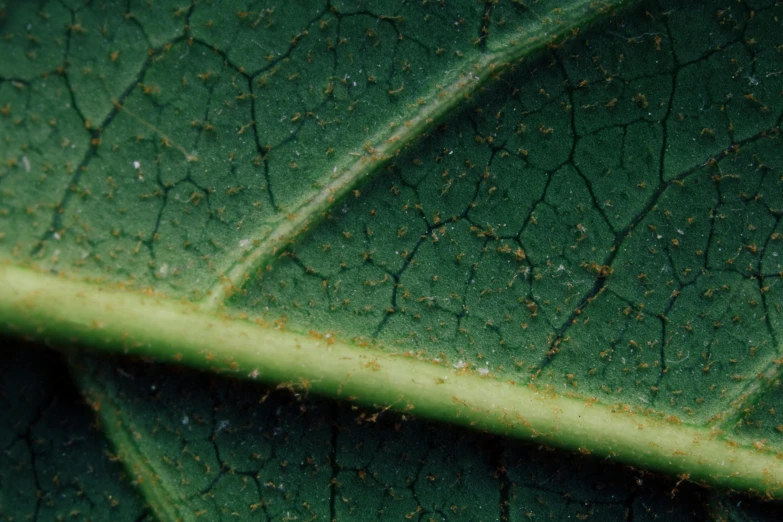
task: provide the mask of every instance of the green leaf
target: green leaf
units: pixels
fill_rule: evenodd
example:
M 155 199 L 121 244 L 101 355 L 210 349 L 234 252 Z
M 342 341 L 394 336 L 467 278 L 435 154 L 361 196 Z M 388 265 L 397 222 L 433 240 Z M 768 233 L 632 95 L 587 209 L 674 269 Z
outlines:
M 67 376 L 68 371 L 56 355 L 43 347 L 4 338 L 4 358 L 0 373 L 0 449 L 0 520 L 108 520 L 112 517 L 121 520 L 147 520 L 142 502 L 125 476 L 125 472 L 106 441 L 96 429 L 92 414 Z
M 779 141 L 783 86 L 779 4 L 761 2 L 685 5 L 651 2 L 615 13 L 624 2 L 466 2 L 446 5 L 368 4 L 225 5 L 8 4 L 0 18 L 9 51 L 0 57 L 0 128 L 2 132 L 0 183 L 0 325 L 9 332 L 44 339 L 71 353 L 74 342 L 277 384 L 300 394 L 315 393 L 535 441 L 705 483 L 779 497 L 783 476 L 779 363 L 782 359 L 783 158 Z M 70 355 L 71 369 L 152 511 L 162 520 L 188 519 L 217 510 L 225 518 L 271 496 L 258 482 L 246 452 L 206 473 L 182 462 L 178 414 L 149 403 L 142 377 L 127 377 L 84 355 Z M 441 499 L 400 501 L 435 517 L 452 496 L 463 497 L 470 514 L 491 495 L 494 517 L 517 517 L 502 507 L 511 485 L 525 483 L 518 470 L 482 485 L 486 472 L 456 485 L 463 493 L 432 486 Z M 325 479 L 330 506 L 313 511 L 334 519 L 339 496 L 353 495 L 329 483 L 351 460 L 312 449 L 319 470 L 302 465 L 286 480 L 302 492 Z M 205 420 L 196 437 L 201 453 L 223 432 L 213 402 L 226 391 L 187 394 L 188 411 Z M 334 446 L 334 432 L 321 420 L 308 427 L 290 425 L 308 444 Z M 297 493 L 267 517 L 283 519 L 292 508 L 303 518 L 322 496 Z M 738 516 L 725 496 L 700 499 L 715 518 Z M 385 510 L 380 496 L 373 507 L 350 504 L 342 518 Z M 324 416 L 374 416 L 326 403 Z M 189 390 L 193 381 L 172 370 L 164 370 L 177 389 Z M 225 416 L 234 427 L 250 410 L 242 405 Z M 295 448 L 278 450 L 300 463 L 305 454 Z M 385 466 L 376 483 L 395 484 Z M 237 483 L 234 469 L 246 470 L 247 486 Z M 272 443 L 258 446 L 258 455 L 277 451 Z M 480 451 L 470 466 L 484 465 Z
M 541 446 L 523 445 L 510 440 L 334 402 L 314 399 L 286 389 L 260 389 L 255 385 L 178 371 L 174 380 L 169 369 L 120 361 L 107 363 L 89 359 L 80 379 L 90 398 L 109 408 L 114 400 L 124 407 L 116 409 L 118 424 L 125 424 L 140 434 L 133 446 L 159 459 L 156 493 L 168 493 L 167 505 L 178 506 L 215 518 L 265 517 L 272 520 L 352 520 L 383 519 L 514 520 L 534 517 L 557 520 L 588 517 L 601 520 L 648 519 L 664 516 L 684 520 L 707 517 L 719 503 L 744 506 L 736 511 L 765 520 L 776 512 L 755 501 L 727 496 L 710 499 L 705 491 L 691 484 L 676 484 L 639 470 L 626 469 L 607 461 L 567 455 Z M 189 403 L 211 407 L 191 409 Z M 179 512 L 184 520 L 190 513 Z
M 127 481 L 143 492 L 148 479 L 157 486 L 154 495 L 171 494 L 169 506 L 179 509 L 184 505 L 213 519 L 265 517 L 270 520 L 328 518 L 333 512 L 337 520 L 366 520 L 371 513 L 381 519 L 397 520 L 404 516 L 474 520 L 587 517 L 608 520 L 682 519 L 777 520 L 777 505 L 736 496 L 720 495 L 682 481 L 678 483 L 603 460 L 573 456 L 542 446 L 518 444 L 514 441 L 382 412 L 301 396 L 284 389 L 263 389 L 256 385 L 125 360 L 101 361 L 86 359 L 78 378 L 86 385 L 91 407 L 105 412 L 115 399 L 125 406 L 115 412 L 132 427 L 135 443 L 119 447 L 122 452 L 140 446 L 160 456 L 160 476 L 151 478 L 135 467 Z M 4 451 L 0 477 L 0 514 L 6 519 L 48 518 L 147 520 L 135 495 L 117 482 L 117 461 L 124 456 L 109 451 L 91 427 L 90 415 L 66 380 L 53 378 L 68 368 L 39 347 L 9 342 L 3 374 L 2 407 L 13 414 L 2 417 L 2 431 L 14 438 Z M 34 437 L 32 454 L 25 450 L 28 435 Z M 37 495 L 34 480 L 37 475 L 41 494 Z

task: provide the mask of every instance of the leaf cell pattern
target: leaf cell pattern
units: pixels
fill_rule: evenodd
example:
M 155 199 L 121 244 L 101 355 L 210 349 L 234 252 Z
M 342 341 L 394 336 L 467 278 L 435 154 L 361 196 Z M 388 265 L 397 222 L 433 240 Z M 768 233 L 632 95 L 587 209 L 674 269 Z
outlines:
M 32 2 L 1 7 L 0 31 L 10 45 L 0 58 L 0 257 L 10 262 L 199 302 L 236 266 L 242 270 L 224 310 L 262 318 L 276 327 L 346 339 L 465 371 L 598 400 L 678 423 L 705 426 L 771 452 L 783 445 L 779 367 L 783 345 L 783 207 L 781 5 L 776 2 L 648 2 L 588 30 L 573 29 L 546 50 L 507 66 L 455 104 L 457 111 L 413 124 L 445 98 L 449 87 L 474 81 L 471 65 L 521 39 L 553 34 L 566 17 L 555 2 L 336 2 L 238 3 Z M 143 440 L 133 448 L 163 477 L 166 493 L 192 513 L 232 518 L 238 507 L 272 520 L 410 515 L 413 520 L 475 518 L 476 507 L 486 503 L 488 520 L 514 520 L 539 514 L 645 519 L 672 509 L 685 518 L 764 517 L 762 507 L 749 516 L 731 497 L 696 492 L 687 502 L 668 503 L 627 479 L 585 488 L 600 463 L 580 460 L 581 475 L 564 473 L 569 457 L 381 414 L 274 392 L 258 407 L 256 389 L 221 380 L 200 386 L 191 375 L 113 369 L 87 358 L 72 369 L 92 403 L 113 404 L 121 429 Z M 31 461 L 25 472 L 41 495 L 10 501 L 33 519 L 46 518 L 54 490 L 41 484 L 33 433 L 51 411 L 39 397 L 38 416 L 6 431 L 4 462 Z M 243 265 L 285 222 L 304 220 L 264 262 L 243 274 Z M 315 199 L 348 172 L 358 172 L 348 198 L 329 200 L 325 212 L 305 215 Z M 130 501 L 121 506 L 139 521 L 150 515 Z M 83 511 L 103 505 L 89 493 Z
M 274 321 L 308 325 L 320 331 L 339 325 L 339 333 L 362 342 L 380 341 L 389 351 L 402 350 L 452 366 L 546 384 L 556 389 L 661 412 L 684 422 L 747 431 L 746 410 L 762 393 L 776 395 L 781 342 L 782 211 L 779 83 L 776 63 L 761 59 L 763 35 L 779 15 L 777 6 L 723 10 L 713 7 L 686 9 L 664 3 L 605 23 L 596 33 L 566 43 L 492 85 L 458 115 L 388 167 L 388 172 L 332 213 L 326 224 L 290 250 L 256 282 L 249 283 L 240 304 L 248 311 L 261 309 Z M 772 416 L 753 423 L 755 437 L 778 441 L 780 423 Z M 688 31 L 695 17 L 706 30 Z

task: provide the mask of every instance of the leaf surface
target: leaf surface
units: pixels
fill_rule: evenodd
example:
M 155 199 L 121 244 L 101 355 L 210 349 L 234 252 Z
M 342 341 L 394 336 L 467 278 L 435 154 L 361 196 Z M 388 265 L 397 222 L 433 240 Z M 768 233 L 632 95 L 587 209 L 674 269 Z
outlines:
M 782 345 L 783 160 L 779 140 L 783 83 L 778 4 L 773 3 L 705 4 L 650 3 L 615 16 L 612 4 L 477 3 L 412 5 L 309 3 L 287 7 L 198 3 L 183 7 L 45 4 L 8 6 L 0 22 L 12 49 L 0 59 L 3 169 L 0 173 L 0 254 L 7 262 L 2 310 L 6 330 L 97 344 L 246 377 L 280 381 L 301 393 L 313 390 L 362 402 L 517 435 L 706 481 L 775 495 L 782 483 L 776 453 L 783 449 L 778 371 Z M 72 368 L 87 396 L 104 398 L 100 416 L 129 468 L 163 479 L 164 488 L 141 487 L 161 519 L 188 518 L 202 511 L 207 484 L 174 486 L 184 478 L 163 469 L 171 447 L 133 443 L 134 433 L 158 434 L 143 400 L 121 389 L 113 372 L 89 370 L 74 359 Z M 359 357 L 354 369 L 311 348 Z M 490 397 L 498 389 L 496 403 L 471 403 L 473 390 Z M 540 426 L 530 407 L 554 412 Z M 204 418 L 211 400 L 193 397 Z M 334 435 L 327 430 L 312 435 L 313 445 Z M 646 430 L 633 447 L 632 424 Z M 704 470 L 699 446 L 724 448 L 707 452 Z M 215 420 L 199 440 L 216 437 Z M 60 281 L 19 267 L 60 274 Z M 710 511 L 719 512 L 726 502 L 716 496 Z M 439 503 L 414 502 L 434 514 Z M 401 377 L 411 360 L 411 385 Z M 717 454 L 730 456 L 725 473 Z
M 94 412 L 88 410 L 79 392 L 67 377 L 68 371 L 57 355 L 43 347 L 4 337 L 3 363 L 0 369 L 0 447 L 0 520 L 108 520 L 112 519 L 141 521 L 153 519 L 116 456 L 110 444 L 95 427 Z

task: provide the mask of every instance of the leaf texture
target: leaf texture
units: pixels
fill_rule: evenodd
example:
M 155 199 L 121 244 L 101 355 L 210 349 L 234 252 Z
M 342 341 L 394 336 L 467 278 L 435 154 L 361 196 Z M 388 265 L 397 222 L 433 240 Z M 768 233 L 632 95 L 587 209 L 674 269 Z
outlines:
M 394 417 L 381 429 L 367 419 L 386 414 L 390 408 L 525 437 L 678 474 L 680 476 L 780 496 L 777 456 L 783 450 L 779 362 L 783 351 L 783 158 L 779 130 L 783 115 L 783 43 L 778 2 L 646 2 L 617 12 L 624 2 L 12 3 L 1 8 L 0 27 L 9 49 L 0 56 L 0 258 L 7 288 L 0 293 L 4 330 L 61 342 L 64 351 L 74 340 L 248 378 L 280 381 L 297 399 L 311 390 L 377 407 L 381 414 L 309 399 L 285 407 L 316 413 L 312 427 L 271 417 L 267 406 L 231 405 L 234 385 L 221 379 L 191 394 L 193 375 L 155 369 L 168 394 L 185 394 L 183 412 L 151 403 L 143 371 L 125 374 L 85 355 L 70 356 L 70 368 L 154 514 L 163 521 L 205 516 L 273 519 L 475 518 L 482 501 L 493 507 L 486 520 L 511 520 L 536 511 L 529 506 L 540 476 L 559 466 L 561 455 L 542 464 L 520 465 L 530 448 L 496 441 L 504 449 L 482 449 L 485 438 Z M 557 410 L 584 403 L 585 423 L 615 413 L 619 426 L 693 436 L 690 445 L 724 443 L 726 473 L 700 470 L 702 457 L 669 439 L 644 450 L 612 445 L 597 428 L 582 444 L 572 440 L 584 427 L 525 428 L 525 409 L 507 427 L 486 412 L 517 403 L 500 395 L 487 411 L 467 403 L 449 419 L 461 387 L 529 392 L 560 402 Z M 625 518 L 631 510 L 641 518 L 639 485 L 622 487 L 622 502 L 593 494 L 582 496 L 593 508 L 572 514 Z M 407 453 L 387 430 L 424 440 L 403 482 L 391 477 L 392 465 L 372 462 Z M 356 354 L 363 365 L 334 382 L 329 360 L 296 358 L 297 348 Z M 705 516 L 718 520 L 749 516 L 723 494 L 691 493 Z M 398 379 L 388 385 L 394 359 L 411 360 L 412 379 L 444 372 L 418 394 Z M 281 444 L 266 423 L 282 422 L 298 445 Z M 337 448 L 345 438 L 372 439 L 375 450 Z M 266 433 L 254 451 L 237 450 L 249 431 Z M 671 506 L 658 500 L 647 513 L 683 510 L 692 500 Z M 581 491 L 585 474 L 548 492 Z M 199 326 L 227 334 L 209 348 Z M 468 444 L 464 463 L 439 449 Z M 355 436 L 345 420 L 354 417 L 371 431 Z M 237 436 L 225 460 L 216 441 Z M 363 389 L 348 398 L 343 393 L 361 375 Z M 573 504 L 541 511 L 557 519 Z M 166 316 L 190 332 L 166 331 Z M 81 304 L 59 315 L 51 304 Z M 373 490 L 367 505 L 356 491 Z M 730 482 L 749 473 L 755 483 Z

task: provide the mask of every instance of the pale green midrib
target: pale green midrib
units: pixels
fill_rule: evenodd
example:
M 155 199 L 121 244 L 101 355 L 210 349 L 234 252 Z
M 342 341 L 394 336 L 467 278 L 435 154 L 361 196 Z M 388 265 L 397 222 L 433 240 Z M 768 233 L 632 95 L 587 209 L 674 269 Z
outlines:
M 422 416 L 524 439 L 534 439 L 553 446 L 595 454 L 639 466 L 739 490 L 753 490 L 779 498 L 783 496 L 783 462 L 776 454 L 720 439 L 719 432 L 687 425 L 588 401 L 480 376 L 408 357 L 358 347 L 256 325 L 248 321 L 200 311 L 196 306 L 163 298 L 100 287 L 96 285 L 13 266 L 0 266 L 0 329 L 65 344 L 75 338 L 108 352 L 147 356 L 243 378 L 257 377 L 273 383 L 285 382 L 325 395 L 378 407 L 385 405 Z M 160 463 L 138 454 L 136 464 L 155 466 Z
M 485 55 L 477 54 L 474 60 L 467 59 L 468 67 L 452 74 L 445 88 L 435 88 L 425 99 L 430 99 L 418 113 L 412 116 L 397 130 L 390 129 L 386 121 L 375 136 L 356 146 L 361 150 L 372 150 L 349 161 L 345 160 L 334 167 L 340 174 L 335 179 L 332 172 L 325 173 L 320 179 L 332 179 L 317 192 L 308 194 L 287 210 L 287 216 L 271 224 L 267 222 L 250 234 L 260 238 L 257 245 L 239 254 L 222 277 L 209 289 L 201 305 L 206 310 L 213 310 L 221 306 L 232 293 L 242 286 L 255 270 L 279 251 L 321 220 L 326 213 L 353 189 L 381 170 L 385 162 L 436 125 L 464 99 L 481 87 L 491 78 L 501 73 L 516 61 L 533 54 L 600 16 L 607 11 L 632 4 L 639 0 L 613 0 L 605 2 L 600 9 L 595 7 L 595 0 L 572 1 L 557 15 L 561 17 L 558 21 L 541 19 L 538 24 L 530 27 L 528 32 L 539 36 L 526 38 L 520 34 L 517 38 L 507 37 L 497 48 L 501 49 Z M 551 31 L 547 31 L 549 25 L 554 26 Z
M 196 519 L 188 513 L 183 514 L 176 503 L 171 500 L 177 497 L 172 492 L 175 487 L 165 482 L 163 475 L 155 469 L 155 465 L 146 457 L 123 420 L 119 406 L 112 400 L 100 381 L 95 379 L 80 367 L 80 363 L 73 353 L 69 358 L 68 362 L 73 376 L 85 398 L 91 403 L 102 423 L 102 430 L 118 451 L 119 459 L 130 473 L 134 483 L 141 493 L 146 503 L 160 521 L 172 522 Z

